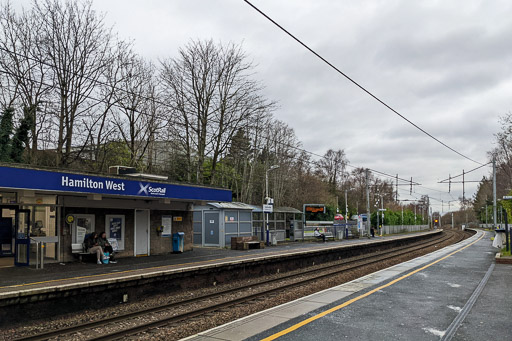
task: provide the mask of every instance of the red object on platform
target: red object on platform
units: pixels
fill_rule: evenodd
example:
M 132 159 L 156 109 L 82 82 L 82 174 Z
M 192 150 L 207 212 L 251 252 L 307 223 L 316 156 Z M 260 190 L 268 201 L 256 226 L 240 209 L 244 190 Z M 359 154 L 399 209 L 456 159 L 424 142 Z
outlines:
M 334 216 L 334 220 L 343 220 L 344 218 L 341 214 L 337 214 Z

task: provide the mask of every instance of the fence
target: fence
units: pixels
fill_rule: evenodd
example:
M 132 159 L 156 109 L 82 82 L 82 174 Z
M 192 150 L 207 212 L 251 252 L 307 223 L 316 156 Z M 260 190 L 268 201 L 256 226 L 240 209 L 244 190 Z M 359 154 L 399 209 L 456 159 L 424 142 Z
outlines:
M 385 225 L 382 230 L 383 234 L 393 234 L 400 233 L 413 232 L 417 232 L 426 230 L 430 229 L 428 225 Z

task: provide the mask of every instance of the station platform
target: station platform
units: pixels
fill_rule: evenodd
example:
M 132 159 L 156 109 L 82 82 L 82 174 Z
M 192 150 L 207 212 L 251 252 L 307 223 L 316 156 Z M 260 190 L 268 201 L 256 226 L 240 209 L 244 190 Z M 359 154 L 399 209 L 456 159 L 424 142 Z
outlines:
M 184 339 L 189 341 L 250 340 L 414 340 L 510 340 L 512 333 L 509 320 L 512 315 L 512 265 L 495 264 L 494 259 L 497 250 L 491 246 L 490 233 L 480 230 L 474 236 L 461 242 L 407 262 L 399 264 L 333 288 L 252 315 Z
M 383 243 L 403 239 L 407 239 L 440 232 L 439 230 L 381 237 L 325 242 L 294 242 L 267 247 L 263 249 L 247 250 L 243 251 L 214 248 L 194 247 L 193 251 L 188 251 L 183 253 L 144 257 L 120 258 L 116 264 L 100 265 L 93 263 L 82 263 L 78 262 L 45 264 L 43 269 L 35 269 L 31 267 L 8 267 L 0 268 L 0 301 L 10 299 L 32 295 L 49 294 L 66 290 L 74 290 L 87 287 L 111 285 L 124 282 L 146 279 L 188 271 L 214 268 L 231 264 L 237 264 L 308 253 L 342 248 L 346 248 L 373 243 Z

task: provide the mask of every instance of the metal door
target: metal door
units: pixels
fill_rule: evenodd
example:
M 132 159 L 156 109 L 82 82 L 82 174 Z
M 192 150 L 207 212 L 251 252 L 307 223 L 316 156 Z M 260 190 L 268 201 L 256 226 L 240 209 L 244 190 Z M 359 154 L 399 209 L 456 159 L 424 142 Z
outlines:
M 149 210 L 136 210 L 135 213 L 135 256 L 149 255 Z
M 30 242 L 30 210 L 16 210 L 15 227 L 15 260 L 15 266 L 29 266 Z
M 204 212 L 204 220 L 205 236 L 204 241 L 206 245 L 218 246 L 220 241 L 219 236 L 219 212 Z

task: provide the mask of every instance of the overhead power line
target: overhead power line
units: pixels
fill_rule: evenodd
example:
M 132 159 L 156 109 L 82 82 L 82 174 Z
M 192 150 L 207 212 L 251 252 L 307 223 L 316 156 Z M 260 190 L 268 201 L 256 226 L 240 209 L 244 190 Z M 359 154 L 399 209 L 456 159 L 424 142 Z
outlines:
M 249 1 L 247 0 L 242 0 L 244 1 L 255 10 L 280 29 L 322 61 L 363 91 L 381 104 L 427 136 L 434 140 L 446 148 L 457 154 L 462 157 L 475 163 L 482 165 L 482 163 L 475 160 L 465 155 L 451 147 L 434 136 L 407 118 L 371 92 L 364 87 L 335 66 L 330 62 L 295 36 L 258 8 Z
M 478 167 L 468 171 L 462 173 L 455 176 L 452 176 L 446 179 L 440 181 L 437 183 L 444 183 L 447 181 L 451 181 L 452 183 L 456 183 L 450 180 L 452 180 L 472 172 L 489 165 L 493 163 L 492 162 L 488 162 L 488 163 L 482 165 Z M 464 181 L 467 182 L 474 182 L 472 181 Z M 476 182 L 481 182 L 479 181 L 473 181 Z

